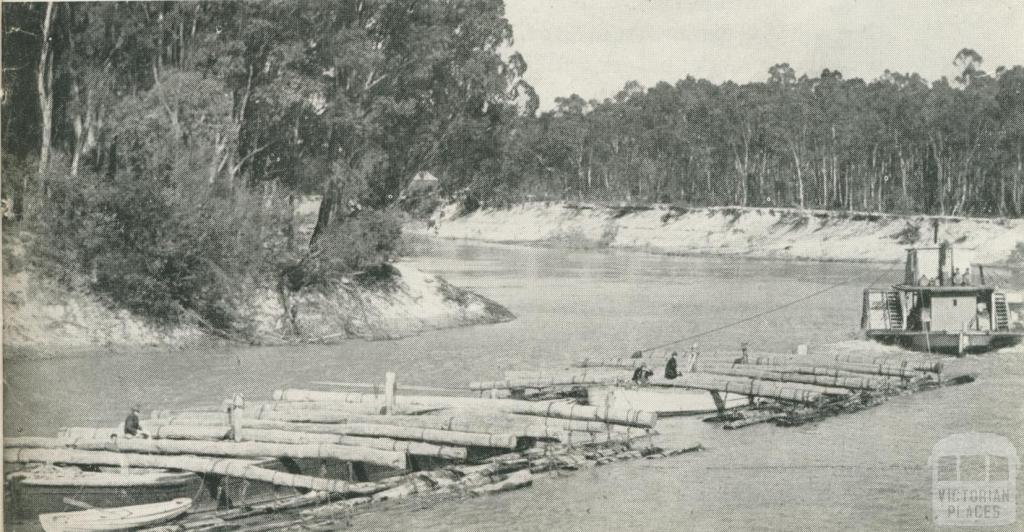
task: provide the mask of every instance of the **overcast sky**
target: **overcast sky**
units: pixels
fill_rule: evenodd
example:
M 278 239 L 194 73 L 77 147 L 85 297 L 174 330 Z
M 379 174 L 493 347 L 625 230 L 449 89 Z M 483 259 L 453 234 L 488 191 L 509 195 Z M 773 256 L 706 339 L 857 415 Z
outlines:
M 555 97 L 578 93 L 586 99 L 611 97 L 630 79 L 649 87 L 662 80 L 673 82 L 688 75 L 720 82 L 727 80 L 742 82 L 766 80 L 769 66 L 787 61 L 799 74 L 818 75 L 823 68 L 838 69 L 848 78 L 875 79 L 886 70 L 918 73 L 930 80 L 957 75 L 951 60 L 962 47 L 975 48 L 984 58 L 983 68 L 992 72 L 999 65 L 1024 64 L 1024 0 L 746 0 L 506 0 L 506 15 L 514 27 L 514 48 L 523 54 L 528 64 L 526 78 L 539 92 L 542 110 L 550 108 Z

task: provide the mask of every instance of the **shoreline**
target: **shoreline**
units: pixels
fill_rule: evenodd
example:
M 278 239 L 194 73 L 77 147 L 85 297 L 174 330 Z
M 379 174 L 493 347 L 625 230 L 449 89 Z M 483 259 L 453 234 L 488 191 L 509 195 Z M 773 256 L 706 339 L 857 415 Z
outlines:
M 398 273 L 387 286 L 357 286 L 352 283 L 332 291 L 307 290 L 289 295 L 287 310 L 272 290 L 253 292 L 241 306 L 250 332 L 244 337 L 207 331 L 195 324 L 158 326 L 123 309 L 110 308 L 94 295 L 70 290 L 53 280 L 26 272 L 5 276 L 3 359 L 9 361 L 28 360 L 93 358 L 104 352 L 114 357 L 133 353 L 225 349 L 298 345 L 326 345 L 353 339 L 372 341 L 405 338 L 429 331 L 476 325 L 500 323 L 515 319 L 515 315 L 500 304 L 472 291 L 452 285 L 443 278 L 402 264 L 393 267 Z
M 506 247 L 520 247 L 530 249 L 542 249 L 612 253 L 620 252 L 627 253 L 638 253 L 659 256 L 687 258 L 702 258 L 738 259 L 761 262 L 784 262 L 842 264 L 893 264 L 902 263 L 904 259 L 879 260 L 851 258 L 824 258 L 769 256 L 749 255 L 729 253 L 671 251 L 665 252 L 643 247 L 618 246 L 614 247 L 573 247 L 562 245 L 556 241 L 497 241 L 458 237 L 445 237 L 432 234 L 421 228 L 412 228 L 408 225 L 402 230 L 419 238 L 435 238 L 459 244 Z M 1003 268 L 1015 268 L 1015 265 L 994 265 Z
M 947 241 L 973 255 L 976 263 L 1000 267 L 1015 267 L 1008 261 L 1024 242 L 1024 220 L 845 212 L 754 207 L 716 207 L 681 209 L 665 205 L 655 205 L 638 209 L 574 204 L 566 202 L 533 202 L 506 208 L 482 209 L 464 214 L 454 205 L 445 205 L 432 217 L 433 228 L 426 224 L 406 225 L 406 233 L 458 241 L 568 249 L 617 249 L 669 256 L 709 256 L 809 262 L 890 263 L 904 261 L 907 247 L 935 245 L 933 223 L 939 223 L 938 242 Z

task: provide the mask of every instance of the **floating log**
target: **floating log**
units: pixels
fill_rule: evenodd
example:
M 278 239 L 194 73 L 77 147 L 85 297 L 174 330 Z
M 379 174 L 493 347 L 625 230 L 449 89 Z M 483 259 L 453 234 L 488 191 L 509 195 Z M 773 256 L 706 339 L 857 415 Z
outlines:
M 400 469 L 406 468 L 406 454 L 398 452 L 334 444 L 280 444 L 253 442 L 158 440 L 134 438 L 102 439 L 91 439 L 19 437 L 5 439 L 4 447 L 24 447 L 53 449 L 66 447 L 87 450 L 136 453 L 205 455 L 209 456 L 248 457 L 328 458 L 345 461 L 359 462 Z
M 393 425 L 347 423 L 345 424 L 325 424 L 303 427 L 303 431 L 313 433 L 336 435 L 366 436 L 413 440 L 423 442 L 433 442 L 451 445 L 513 449 L 517 447 L 517 439 L 515 435 L 504 433 L 483 433 L 455 431 Z M 269 423 L 263 423 L 264 428 L 272 428 L 277 431 L 288 430 L 292 428 L 291 424 L 276 425 Z
M 906 355 L 880 356 L 864 354 L 858 354 L 848 353 L 842 354 L 812 353 L 808 358 L 817 359 L 826 359 L 841 362 L 860 363 L 876 365 L 879 364 L 889 364 L 913 366 L 926 365 L 934 367 L 935 364 L 941 364 L 941 359 L 935 357 L 920 355 L 922 356 Z
M 825 359 L 813 359 L 809 357 L 790 358 L 770 357 L 751 357 L 746 364 L 752 365 L 775 366 L 785 366 L 797 368 L 822 368 L 833 371 L 838 370 L 857 373 L 908 378 L 917 377 L 919 372 L 942 373 L 942 362 L 926 362 L 903 365 L 899 364 L 872 364 L 848 362 L 842 362 Z
M 535 379 L 572 377 L 587 376 L 600 378 L 609 377 L 617 377 L 624 376 L 631 379 L 632 372 L 625 371 L 623 368 L 613 368 L 600 367 L 596 368 L 557 368 L 522 370 L 505 370 L 503 380 Z
M 807 403 L 814 403 L 829 395 L 847 396 L 851 394 L 850 390 L 839 388 L 826 388 L 801 384 L 783 383 L 768 381 L 758 381 L 744 377 L 722 376 L 704 373 L 683 373 L 674 380 L 669 380 L 660 378 L 651 380 L 650 384 L 656 386 L 690 388 L 752 396 L 763 397 Z
M 505 433 L 477 433 L 388 425 L 347 423 L 345 424 L 311 424 L 301 425 L 302 431 L 293 434 L 309 434 L 309 438 L 318 435 L 332 436 L 336 435 L 357 436 L 366 436 L 412 440 L 423 442 L 434 442 L 460 446 L 488 447 L 514 449 L 517 445 L 516 436 Z M 247 428 L 243 431 L 255 439 L 260 434 L 285 438 L 284 434 L 298 427 L 292 423 L 282 423 L 265 421 L 260 423 L 260 428 Z M 204 427 L 195 427 L 196 431 Z M 249 427 L 248 423 L 242 426 Z
M 391 488 L 396 482 L 389 479 L 374 483 L 364 482 L 358 483 L 293 474 L 268 469 L 258 466 L 256 461 L 227 458 L 214 458 L 194 456 L 171 456 L 65 449 L 35 448 L 4 448 L 4 459 L 6 463 L 56 463 L 69 464 L 171 469 L 206 474 L 214 474 L 268 483 L 281 486 L 347 495 L 369 495 Z
M 470 493 L 477 495 L 483 495 L 510 491 L 531 486 L 533 481 L 532 474 L 529 470 L 522 470 L 510 475 L 504 480 L 470 489 Z
M 446 430 L 489 433 L 501 432 L 512 433 L 534 429 L 549 429 L 594 432 L 604 432 L 622 430 L 628 430 L 628 428 L 620 425 L 609 424 L 601 421 L 585 421 L 568 419 L 511 414 L 491 414 L 473 415 L 469 413 L 460 413 L 456 415 L 389 416 L 354 416 L 348 421 L 355 423 L 389 424 Z M 516 434 L 524 436 L 532 436 L 528 434 Z
M 585 374 L 581 375 L 574 375 L 528 378 L 508 379 L 501 381 L 490 381 L 474 382 L 469 385 L 470 390 L 481 391 L 496 389 L 509 389 L 542 388 L 561 386 L 600 385 L 624 383 L 630 381 L 631 375 L 611 375 L 601 376 Z
M 466 460 L 468 453 L 465 447 L 443 446 L 417 441 L 405 441 L 388 438 L 369 438 L 326 433 L 300 432 L 288 430 L 267 430 L 250 428 L 242 430 L 242 441 L 251 441 L 268 443 L 305 444 L 325 443 L 400 452 L 418 456 L 427 456 L 455 460 Z M 215 441 L 223 440 L 232 428 L 225 426 L 157 425 L 152 426 L 147 422 L 143 422 L 143 428 L 155 439 L 173 439 Z M 59 435 L 62 438 L 102 438 L 112 429 L 76 428 L 62 429 Z
M 298 420 L 296 418 L 309 418 L 313 420 L 325 420 L 342 418 L 348 415 L 379 415 L 384 413 L 383 395 L 379 402 L 368 401 L 359 403 L 337 402 L 328 403 L 303 401 L 299 402 L 281 401 L 259 402 L 251 402 L 240 411 L 243 418 L 283 420 Z M 178 412 L 165 410 L 153 411 L 151 418 L 159 418 L 188 415 L 204 416 L 218 413 L 227 414 L 223 409 L 219 412 L 206 409 L 188 409 Z M 406 405 L 398 408 L 395 413 L 409 415 L 428 413 L 438 407 L 418 405 Z
M 875 390 L 889 387 L 893 384 L 889 380 L 882 378 L 874 378 L 861 375 L 857 377 L 846 377 L 835 375 L 811 375 L 778 371 L 771 367 L 760 366 L 756 368 L 740 364 L 734 365 L 718 365 L 699 363 L 694 372 L 703 372 L 721 375 L 739 376 L 762 380 L 799 383 L 859 390 Z
M 506 463 L 492 463 L 480 465 L 445 469 L 423 473 L 412 479 L 387 490 L 381 491 L 370 496 L 343 500 L 311 508 L 302 512 L 302 516 L 307 519 L 318 519 L 334 517 L 348 512 L 357 507 L 370 504 L 403 499 L 414 495 L 426 493 L 436 494 L 450 492 L 459 489 L 467 489 L 502 481 L 513 477 L 506 473 L 527 470 L 530 465 L 529 460 L 520 460 L 512 466 Z M 519 481 L 523 481 L 524 475 L 514 477 Z
M 294 422 L 325 423 L 345 423 L 350 417 L 360 415 L 380 415 L 382 408 L 374 408 L 369 405 L 357 405 L 350 409 L 312 408 L 275 411 L 270 409 L 250 411 L 246 409 L 242 414 L 243 423 L 252 419 Z M 168 411 L 154 412 L 152 419 L 158 420 L 169 419 L 186 424 L 212 424 L 221 425 L 230 423 L 227 413 L 209 412 L 191 412 L 173 413 Z M 416 409 L 422 411 L 435 411 L 439 408 Z
M 578 360 L 573 363 L 573 367 L 582 368 L 630 368 L 634 369 L 644 364 L 651 366 L 662 365 L 667 361 L 667 358 L 641 358 L 620 357 L 616 358 L 601 358 L 591 359 L 587 358 Z
M 653 427 L 658 419 L 656 413 L 630 409 L 584 406 L 561 402 L 537 402 L 503 399 L 421 396 L 396 396 L 397 405 L 417 405 L 444 407 L 452 407 L 561 418 L 597 421 L 627 425 Z M 336 392 L 325 392 L 305 390 L 290 389 L 274 391 L 274 400 L 290 400 L 332 402 L 336 400 L 360 400 L 351 394 L 343 394 L 335 395 Z M 368 396 L 365 401 L 371 401 L 374 396 Z
M 496 433 L 539 439 L 562 439 L 567 431 L 600 433 L 641 431 L 647 430 L 595 421 L 585 421 L 510 414 L 502 415 L 482 415 L 476 416 L 460 414 L 456 416 L 440 416 L 434 415 L 412 416 L 354 415 L 338 421 L 345 423 L 358 423 L 391 425 L 461 432 Z M 332 433 L 331 424 L 291 422 L 268 420 L 244 419 L 243 427 L 262 429 L 285 430 L 312 433 Z M 154 427 L 173 424 L 223 426 L 227 416 L 200 416 L 190 415 L 153 419 L 143 422 L 143 426 L 148 432 Z

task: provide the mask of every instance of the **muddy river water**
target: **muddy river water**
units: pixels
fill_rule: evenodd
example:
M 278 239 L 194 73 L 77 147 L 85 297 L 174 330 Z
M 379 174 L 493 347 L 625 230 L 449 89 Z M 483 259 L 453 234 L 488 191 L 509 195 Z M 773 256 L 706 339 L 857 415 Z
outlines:
M 405 262 L 488 296 L 511 309 L 519 318 L 509 323 L 432 332 L 390 342 L 347 341 L 334 345 L 145 353 L 11 361 L 5 363 L 5 434 L 51 435 L 62 425 L 114 425 L 124 417 L 126 405 L 140 400 L 146 409 L 217 403 L 233 391 L 264 399 L 276 388 L 319 381 L 381 381 L 384 370 L 394 370 L 404 384 L 441 385 L 500 378 L 504 370 L 563 366 L 583 355 L 617 356 L 717 328 L 835 285 L 839 285 L 803 302 L 698 338 L 702 350 L 736 350 L 743 340 L 759 351 L 790 350 L 799 343 L 865 353 L 895 350 L 858 340 L 861 292 L 866 285 L 888 286 L 903 274 L 900 267 L 861 264 L 770 261 L 712 257 L 666 257 L 640 253 L 519 247 L 419 240 Z M 393 512 L 356 515 L 350 526 L 361 529 L 563 530 L 794 529 L 931 529 L 931 446 L 949 434 L 972 431 L 999 433 L 1024 450 L 1024 349 L 1019 347 L 949 362 L 952 372 L 978 372 L 978 382 L 894 399 L 876 408 L 796 428 L 759 425 L 732 432 L 694 418 L 673 418 L 659 422 L 660 442 L 667 447 L 700 441 L 707 451 L 663 460 L 624 462 L 577 472 L 540 477 L 531 489 L 462 501 L 406 505 Z

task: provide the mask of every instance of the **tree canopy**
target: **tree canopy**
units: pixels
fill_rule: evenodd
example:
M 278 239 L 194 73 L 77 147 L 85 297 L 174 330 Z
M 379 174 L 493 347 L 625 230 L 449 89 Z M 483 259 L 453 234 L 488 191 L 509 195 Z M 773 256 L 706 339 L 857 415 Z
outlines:
M 38 251 L 60 276 L 81 278 L 126 306 L 167 320 L 190 313 L 221 329 L 233 320 L 228 310 L 242 283 L 267 283 L 291 289 L 332 279 L 395 258 L 399 223 L 388 213 L 418 170 L 461 176 L 486 172 L 500 157 L 508 123 L 527 108 L 516 102 L 533 91 L 522 79 L 526 61 L 508 50 L 513 35 L 501 2 L 482 0 L 345 0 L 265 0 L 261 1 L 44 3 L 3 5 L 3 115 L 4 191 L 20 217 L 41 235 Z M 310 193 L 323 197 L 314 230 L 301 242 L 292 207 L 299 196 Z
M 1021 65 L 985 72 L 981 54 L 964 48 L 952 60 L 963 72 L 955 81 L 942 79 L 930 84 L 916 74 L 886 72 L 873 81 L 844 78 L 840 71 L 825 69 L 817 77 L 798 76 L 787 63 L 769 67 L 765 82 L 716 84 L 691 77 L 646 88 L 629 81 L 615 98 L 587 102 L 576 94 L 555 99 L 556 109 L 519 121 L 520 133 L 504 156 L 517 185 L 510 193 L 498 188 L 477 192 L 502 202 L 541 197 L 640 202 L 680 202 L 695 205 L 779 206 L 955 215 L 1024 216 L 1024 146 L 1021 135 L 1024 71 Z

